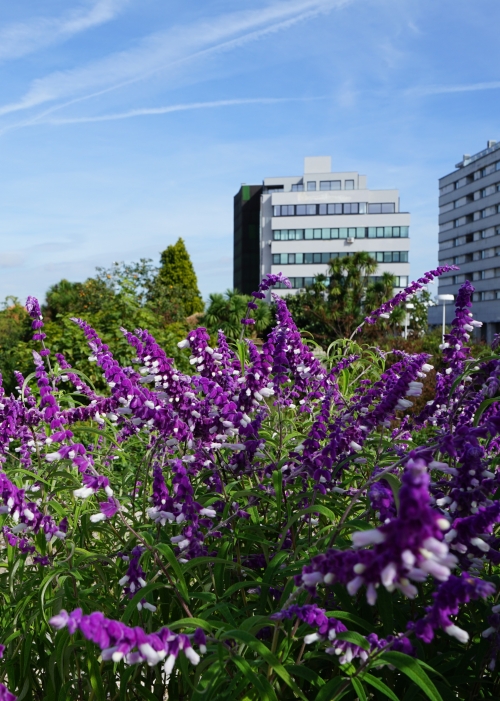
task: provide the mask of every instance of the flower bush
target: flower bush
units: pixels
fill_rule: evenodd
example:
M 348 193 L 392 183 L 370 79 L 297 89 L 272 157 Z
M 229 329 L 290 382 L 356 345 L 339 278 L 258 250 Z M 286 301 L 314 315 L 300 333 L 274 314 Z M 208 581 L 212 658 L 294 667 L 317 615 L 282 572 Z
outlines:
M 496 662 L 500 647 L 500 606 L 496 603 L 500 554 L 499 523 L 500 358 L 496 350 L 477 363 L 467 345 L 476 322 L 470 310 L 473 287 L 466 282 L 458 295 L 456 317 L 443 346 L 444 372 L 434 373 L 428 354 L 388 353 L 361 344 L 362 328 L 354 340 L 334 343 L 326 356 L 319 359 L 302 339 L 283 299 L 275 298 L 276 324 L 259 351 L 249 339 L 232 348 L 221 331 L 215 348 L 205 328 L 194 329 L 180 345 L 194 372 L 180 372 L 147 330 L 121 331 L 136 355 L 134 366 L 122 366 L 86 321 L 75 319 L 109 390 L 99 394 L 80 370 L 45 346 L 44 323 L 36 299 L 26 302 L 39 350 L 33 354 L 34 372 L 26 377 L 16 374 L 17 388 L 11 396 L 0 390 L 0 514 L 3 545 L 0 578 L 2 601 L 0 699 L 156 700 L 291 699 L 444 699 L 498 698 L 500 691 Z M 447 268 L 437 268 L 366 319 L 371 324 Z M 430 374 L 435 374 L 435 395 L 418 414 L 412 408 Z M 254 300 L 285 278 L 275 275 L 265 278 Z M 250 301 L 241 329 L 251 328 L 256 301 Z

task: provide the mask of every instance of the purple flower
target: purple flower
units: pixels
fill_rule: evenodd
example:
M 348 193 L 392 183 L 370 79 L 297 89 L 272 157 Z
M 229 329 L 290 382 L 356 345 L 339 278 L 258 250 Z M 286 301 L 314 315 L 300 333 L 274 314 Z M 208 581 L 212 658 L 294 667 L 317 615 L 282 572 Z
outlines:
M 200 658 L 193 648 L 191 642 L 196 634 L 190 636 L 183 634 L 176 634 L 164 627 L 155 633 L 148 634 L 140 627 L 131 628 L 120 622 L 106 618 L 101 612 L 95 612 L 89 615 L 84 615 L 81 609 L 76 609 L 70 614 L 63 610 L 50 620 L 50 624 L 57 630 L 67 627 L 71 635 L 78 629 L 86 639 L 96 644 L 101 649 L 102 659 L 106 661 L 110 660 L 117 664 L 123 659 L 129 664 L 135 664 L 145 662 L 149 665 L 155 665 L 164 660 L 164 671 L 170 676 L 178 655 L 181 650 L 193 666 L 198 664 Z M 205 640 L 199 633 L 196 641 Z
M 433 595 L 434 603 L 426 609 L 426 617 L 409 626 L 419 638 L 428 643 L 433 641 L 435 630 L 439 628 L 445 631 L 449 635 L 456 638 L 464 644 L 469 640 L 469 633 L 457 626 L 450 617 L 458 614 L 460 605 L 479 598 L 486 598 L 494 594 L 495 588 L 493 584 L 470 576 L 466 573 L 462 573 L 461 577 L 452 576 L 438 587 L 437 591 Z
M 16 701 L 17 697 L 5 687 L 5 685 L 0 683 L 0 701 Z
M 369 324 L 374 324 L 381 317 L 386 316 L 397 306 L 403 303 L 435 278 L 440 276 L 447 272 L 460 269 L 454 265 L 447 265 L 441 266 L 434 270 L 425 273 L 423 277 L 412 283 L 406 288 L 397 294 L 395 297 L 381 305 L 377 310 L 371 312 L 369 316 L 365 318 L 365 322 Z
M 145 573 L 140 564 L 140 559 L 145 549 L 141 546 L 135 546 L 131 552 L 130 557 L 122 554 L 121 558 L 129 563 L 126 574 L 119 580 L 119 584 L 124 587 L 124 593 L 129 598 L 133 598 L 140 589 L 146 586 Z M 142 602 L 139 602 L 138 606 L 139 610 L 142 608 Z
M 430 507 L 429 478 L 425 463 L 422 459 L 410 459 L 406 466 L 400 491 L 400 507 L 398 516 L 376 529 L 356 532 L 352 535 L 353 549 L 343 551 L 331 550 L 324 554 L 313 557 L 312 564 L 304 567 L 301 575 L 296 576 L 296 583 L 313 591 L 319 583 L 331 584 L 336 581 L 345 585 L 352 596 L 363 586 L 367 586 L 367 602 L 374 605 L 377 597 L 376 587 L 381 584 L 390 592 L 398 589 L 412 599 L 419 593 L 413 582 L 422 582 L 430 575 L 439 581 L 446 581 L 457 561 L 455 557 L 449 553 L 447 544 L 443 540 L 443 530 L 449 529 L 449 523 L 436 511 Z M 369 551 L 365 546 L 374 546 Z

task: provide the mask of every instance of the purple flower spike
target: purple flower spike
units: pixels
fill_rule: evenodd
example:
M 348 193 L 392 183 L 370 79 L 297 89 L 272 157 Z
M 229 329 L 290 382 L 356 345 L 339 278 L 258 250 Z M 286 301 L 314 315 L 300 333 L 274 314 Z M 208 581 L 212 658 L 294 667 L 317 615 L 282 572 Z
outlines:
M 31 318 L 38 320 L 42 318 L 40 306 L 38 300 L 34 297 L 28 296 L 26 303 L 26 309 Z
M 424 582 L 429 575 L 439 581 L 446 581 L 457 563 L 457 558 L 449 552 L 447 543 L 443 541 L 443 532 L 449 529 L 449 522 L 430 506 L 429 484 L 430 480 L 424 460 L 411 458 L 407 463 L 400 491 L 400 507 L 398 516 L 376 529 L 355 532 L 352 537 L 353 548 L 345 551 L 331 550 L 314 558 L 311 565 L 307 565 L 296 579 L 296 583 L 314 591 L 319 583 L 331 584 L 338 582 L 346 585 L 347 590 L 352 596 L 363 586 L 367 587 L 367 602 L 373 605 L 377 597 L 376 588 L 381 584 L 390 592 L 398 589 L 411 599 L 419 593 L 414 583 Z M 373 549 L 364 549 L 371 545 Z
M 440 276 L 447 272 L 460 269 L 454 265 L 441 266 L 434 270 L 425 273 L 423 277 L 419 279 L 403 290 L 390 300 L 382 305 L 365 318 L 365 322 L 369 324 L 373 324 L 377 322 L 380 317 L 385 318 L 383 317 L 391 313 L 395 307 L 403 303 L 435 278 Z
M 434 602 L 432 606 L 428 607 L 426 616 L 409 627 L 415 631 L 417 637 L 428 643 L 433 640 L 435 630 L 440 628 L 460 642 L 465 643 L 469 641 L 469 634 L 454 623 L 450 618 L 459 612 L 459 606 L 474 599 L 487 598 L 495 593 L 495 588 L 493 584 L 462 573 L 461 577 L 452 576 L 444 583 L 440 585 L 437 591 L 433 595 Z
M 139 627 L 131 628 L 121 622 L 106 618 L 101 612 L 95 612 L 89 615 L 84 615 L 81 609 L 76 609 L 70 614 L 63 610 L 49 621 L 52 626 L 58 630 L 67 627 L 71 635 L 78 629 L 86 639 L 96 644 L 101 650 L 103 660 L 117 663 L 124 659 L 128 664 L 135 664 L 145 662 L 151 666 L 155 665 L 164 660 L 164 668 L 167 675 L 171 674 L 179 652 L 182 651 L 188 660 L 194 665 L 198 664 L 200 656 L 193 648 L 191 643 L 196 635 L 177 634 L 165 627 L 154 633 L 149 634 Z M 197 640 L 203 639 L 198 632 Z M 200 644 L 200 652 L 204 653 Z
M 257 291 L 252 292 L 251 296 L 255 299 L 265 299 L 265 292 L 279 283 L 284 284 L 287 288 L 291 288 L 291 283 L 289 279 L 280 272 L 276 274 L 267 274 L 262 280 Z M 240 321 L 244 325 L 252 325 L 256 322 L 249 317 L 252 311 L 258 308 L 257 304 L 252 300 L 247 303 L 247 312 L 246 317 Z
M 0 682 L 0 701 L 16 701 L 17 697 L 11 692 L 2 684 Z

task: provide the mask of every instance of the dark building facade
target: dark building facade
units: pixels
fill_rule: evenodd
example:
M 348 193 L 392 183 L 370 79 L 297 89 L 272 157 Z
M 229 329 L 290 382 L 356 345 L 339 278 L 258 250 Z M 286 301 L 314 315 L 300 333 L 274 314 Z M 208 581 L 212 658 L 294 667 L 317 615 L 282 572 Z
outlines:
M 473 296 L 474 316 L 483 323 L 481 334 L 484 340 L 491 341 L 494 334 L 500 332 L 500 142 L 488 141 L 486 149 L 474 155 L 465 155 L 454 171 L 439 180 L 439 265 L 454 264 L 460 266 L 460 270 L 447 273 L 440 278 L 438 293 L 457 295 L 461 284 L 466 280 L 471 281 L 476 290 Z M 443 308 L 432 307 L 429 311 L 429 323 L 440 326 Z M 454 304 L 448 304 L 445 311 L 447 324 L 451 324 L 454 314 Z
M 233 288 L 244 294 L 249 294 L 257 289 L 260 282 L 260 202 L 263 189 L 262 185 L 242 185 L 239 191 L 234 197 L 234 253 Z

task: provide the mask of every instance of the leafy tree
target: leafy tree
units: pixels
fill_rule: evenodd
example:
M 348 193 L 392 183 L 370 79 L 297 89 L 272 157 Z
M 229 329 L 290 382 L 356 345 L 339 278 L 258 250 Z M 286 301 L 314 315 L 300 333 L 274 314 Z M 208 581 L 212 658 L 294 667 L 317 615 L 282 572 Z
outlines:
M 161 254 L 160 265 L 156 279 L 150 292 L 150 300 L 161 307 L 166 307 L 171 300 L 175 300 L 183 306 L 185 312 L 184 316 L 189 316 L 196 313 L 203 312 L 204 306 L 198 287 L 197 278 L 189 255 L 182 238 L 179 238 L 175 244 L 167 247 Z
M 360 251 L 348 256 L 330 261 L 328 275 L 317 275 L 312 286 L 289 298 L 289 306 L 300 328 L 311 333 L 314 339 L 325 346 L 335 339 L 351 335 L 363 320 L 367 313 L 377 307 L 392 296 L 395 283 L 395 277 L 385 272 L 379 281 L 371 282 L 370 278 L 376 272 L 377 263 L 368 253 Z
M 249 296 L 242 295 L 233 290 L 227 290 L 224 294 L 216 293 L 210 294 L 208 307 L 205 315 L 201 320 L 211 334 L 215 334 L 220 328 L 230 340 L 238 339 L 242 330 L 241 319 L 246 315 Z M 269 305 L 261 300 L 257 300 L 258 309 L 254 311 L 253 317 L 255 321 L 253 328 L 257 335 L 261 333 L 271 324 L 271 313 Z
M 96 276 L 81 282 L 71 282 L 64 279 L 49 288 L 42 308 L 47 338 L 53 353 L 63 353 L 70 364 L 79 366 L 95 385 L 103 388 L 102 374 L 89 359 L 90 353 L 78 326 L 72 321 L 72 317 L 81 317 L 91 325 L 110 348 L 118 361 L 129 365 L 134 353 L 120 331 L 121 327 L 131 330 L 144 327 L 154 335 L 167 354 L 181 362 L 184 370 L 189 370 L 188 363 L 183 361 L 176 343 L 184 338 L 188 329 L 184 321 L 184 310 L 169 324 L 148 297 L 155 283 L 156 270 L 150 261 L 142 260 L 133 264 L 115 263 L 108 269 L 98 267 Z M 31 339 L 31 326 L 25 308 L 15 298 L 8 298 L 0 312 L 0 371 L 6 378 L 4 385 L 8 391 L 12 391 L 15 384 L 11 371 L 18 370 L 26 375 L 33 371 L 33 360 L 32 351 L 36 348 Z
M 18 369 L 17 364 L 17 347 L 19 343 L 31 337 L 31 322 L 27 311 L 18 298 L 10 296 L 6 298 L 0 311 L 0 371 L 3 378 L 3 385 L 12 390 L 15 384 L 13 376 L 13 372 Z

